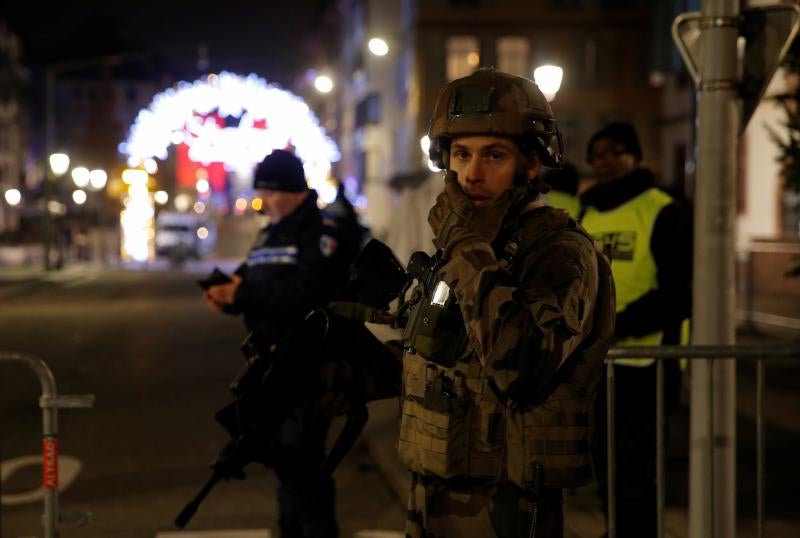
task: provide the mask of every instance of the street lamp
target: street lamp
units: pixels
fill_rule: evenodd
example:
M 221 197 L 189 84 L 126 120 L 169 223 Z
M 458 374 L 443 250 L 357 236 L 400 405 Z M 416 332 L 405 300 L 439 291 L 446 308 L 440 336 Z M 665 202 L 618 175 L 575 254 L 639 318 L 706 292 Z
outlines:
M 75 167 L 71 172 L 71 176 L 74 183 L 76 187 L 80 188 L 84 188 L 89 185 L 90 179 L 90 173 L 88 169 L 84 167 Z
M 19 190 L 14 188 L 6 190 L 4 196 L 7 203 L 11 206 L 17 206 L 21 201 L 21 194 Z
M 56 215 L 60 214 L 62 204 L 51 197 L 58 192 L 56 187 L 53 183 L 61 178 L 69 169 L 70 159 L 67 154 L 58 152 L 49 155 L 48 160 L 49 166 L 52 173 L 51 180 L 44 180 L 43 187 L 44 210 L 42 214 L 42 236 L 44 269 L 49 272 L 53 267 L 60 268 L 63 263 L 63 246 L 57 224 L 53 220 L 51 213 Z M 51 250 L 55 245 L 57 258 L 55 261 L 51 260 Z
M 66 173 L 69 168 L 70 160 L 69 156 L 64 153 L 54 153 L 49 156 L 49 164 L 51 170 L 55 176 L 61 176 Z
M 321 93 L 326 94 L 332 91 L 334 85 L 333 80 L 328 76 L 324 75 L 320 75 L 315 78 L 314 85 L 317 90 Z
M 560 88 L 563 75 L 563 68 L 553 65 L 544 65 L 534 69 L 534 80 L 548 101 L 552 101 Z
M 368 43 L 368 48 L 373 55 L 378 56 L 385 56 L 389 51 L 389 46 L 387 42 L 383 39 L 378 37 L 371 38 Z
M 100 190 L 104 188 L 107 182 L 107 174 L 104 170 L 100 169 L 96 169 L 89 172 L 89 182 L 93 190 Z
M 86 192 L 80 189 L 76 189 L 78 190 L 73 191 L 72 196 L 73 201 L 78 205 L 83 205 L 87 200 L 87 196 Z

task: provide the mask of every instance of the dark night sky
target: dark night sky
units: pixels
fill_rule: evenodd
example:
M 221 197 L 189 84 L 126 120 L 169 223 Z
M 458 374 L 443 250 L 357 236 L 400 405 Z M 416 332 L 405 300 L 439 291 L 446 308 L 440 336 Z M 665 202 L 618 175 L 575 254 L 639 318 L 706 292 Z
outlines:
M 310 68 L 313 54 L 308 38 L 319 33 L 319 6 L 323 0 L 263 1 L 227 0 L 223 2 L 174 0 L 126 2 L 114 2 L 107 0 L 86 0 L 75 2 L 45 3 L 20 0 L 9 0 L 0 10 L 0 16 L 22 40 L 24 61 L 31 66 L 121 52 L 148 50 L 158 51 L 175 72 L 190 76 L 197 74 L 196 65 L 199 44 L 208 46 L 209 71 L 229 70 L 244 74 L 255 72 L 268 80 L 290 87 L 295 76 Z

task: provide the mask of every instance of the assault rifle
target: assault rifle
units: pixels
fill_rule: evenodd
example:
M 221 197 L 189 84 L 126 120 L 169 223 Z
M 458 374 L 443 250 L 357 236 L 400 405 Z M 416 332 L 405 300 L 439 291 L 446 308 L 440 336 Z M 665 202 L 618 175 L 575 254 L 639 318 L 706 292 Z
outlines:
M 241 347 L 246 359 L 246 365 L 229 386 L 235 400 L 216 413 L 215 418 L 231 437 L 212 466 L 212 475 L 192 501 L 188 503 L 175 519 L 175 525 L 181 529 L 187 525 L 204 499 L 220 480 L 245 478 L 244 467 L 253 462 L 290 472 L 303 472 L 292 451 L 278 441 L 277 436 L 280 427 L 293 409 L 314 404 L 324 390 L 317 375 L 325 362 L 345 366 L 352 376 L 340 390 L 346 393 L 349 405 L 345 424 L 319 471 L 323 475 L 331 474 L 358 437 L 368 418 L 366 402 L 398 395 L 402 366 L 397 357 L 363 325 L 363 316 L 349 319 L 325 309 L 311 311 L 300 326 L 279 340 L 272 340 L 256 330 L 249 334 Z M 373 239 L 363 248 L 354 261 L 350 280 L 337 297 L 340 305 L 360 305 L 356 310 L 376 314 L 388 311 L 389 302 L 402 293 L 408 284 L 408 278 L 389 248 Z

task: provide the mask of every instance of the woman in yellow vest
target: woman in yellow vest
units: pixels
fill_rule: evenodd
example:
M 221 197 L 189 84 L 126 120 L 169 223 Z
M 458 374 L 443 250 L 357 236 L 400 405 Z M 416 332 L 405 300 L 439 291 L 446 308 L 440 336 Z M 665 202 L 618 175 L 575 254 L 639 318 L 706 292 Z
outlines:
M 655 186 L 654 174 L 641 166 L 642 151 L 633 125 L 615 121 L 593 135 L 588 144 L 587 159 L 594 172 L 596 184 L 581 195 L 580 222 L 588 232 L 601 242 L 610 261 L 616 286 L 617 318 L 615 332 L 616 345 L 656 345 L 681 343 L 681 325 L 691 314 L 692 227 L 690 210 Z M 655 415 L 656 372 L 653 359 L 643 358 L 617 361 L 615 402 L 616 414 L 616 470 L 617 538 L 652 536 L 656 534 L 655 447 L 656 440 Z M 604 509 L 607 505 L 606 431 L 599 427 L 595 457 Z M 680 388 L 680 370 L 676 360 L 665 363 L 666 410 L 676 407 Z M 606 383 L 602 383 L 595 405 L 597 424 L 606 424 Z
M 548 205 L 567 211 L 571 217 L 577 219 L 580 208 L 580 204 L 578 195 L 579 181 L 579 174 L 576 168 L 569 163 L 565 163 L 561 169 L 551 169 L 544 178 L 551 189 L 545 194 Z

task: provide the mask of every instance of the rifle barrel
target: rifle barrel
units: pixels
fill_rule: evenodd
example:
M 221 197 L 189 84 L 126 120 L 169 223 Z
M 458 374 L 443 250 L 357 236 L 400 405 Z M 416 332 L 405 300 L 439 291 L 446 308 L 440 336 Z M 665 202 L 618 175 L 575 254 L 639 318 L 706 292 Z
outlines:
M 179 528 L 184 528 L 193 517 L 202 502 L 205 498 L 215 486 L 223 477 L 221 473 L 215 472 L 212 475 L 199 492 L 183 509 L 175 519 L 174 524 Z

